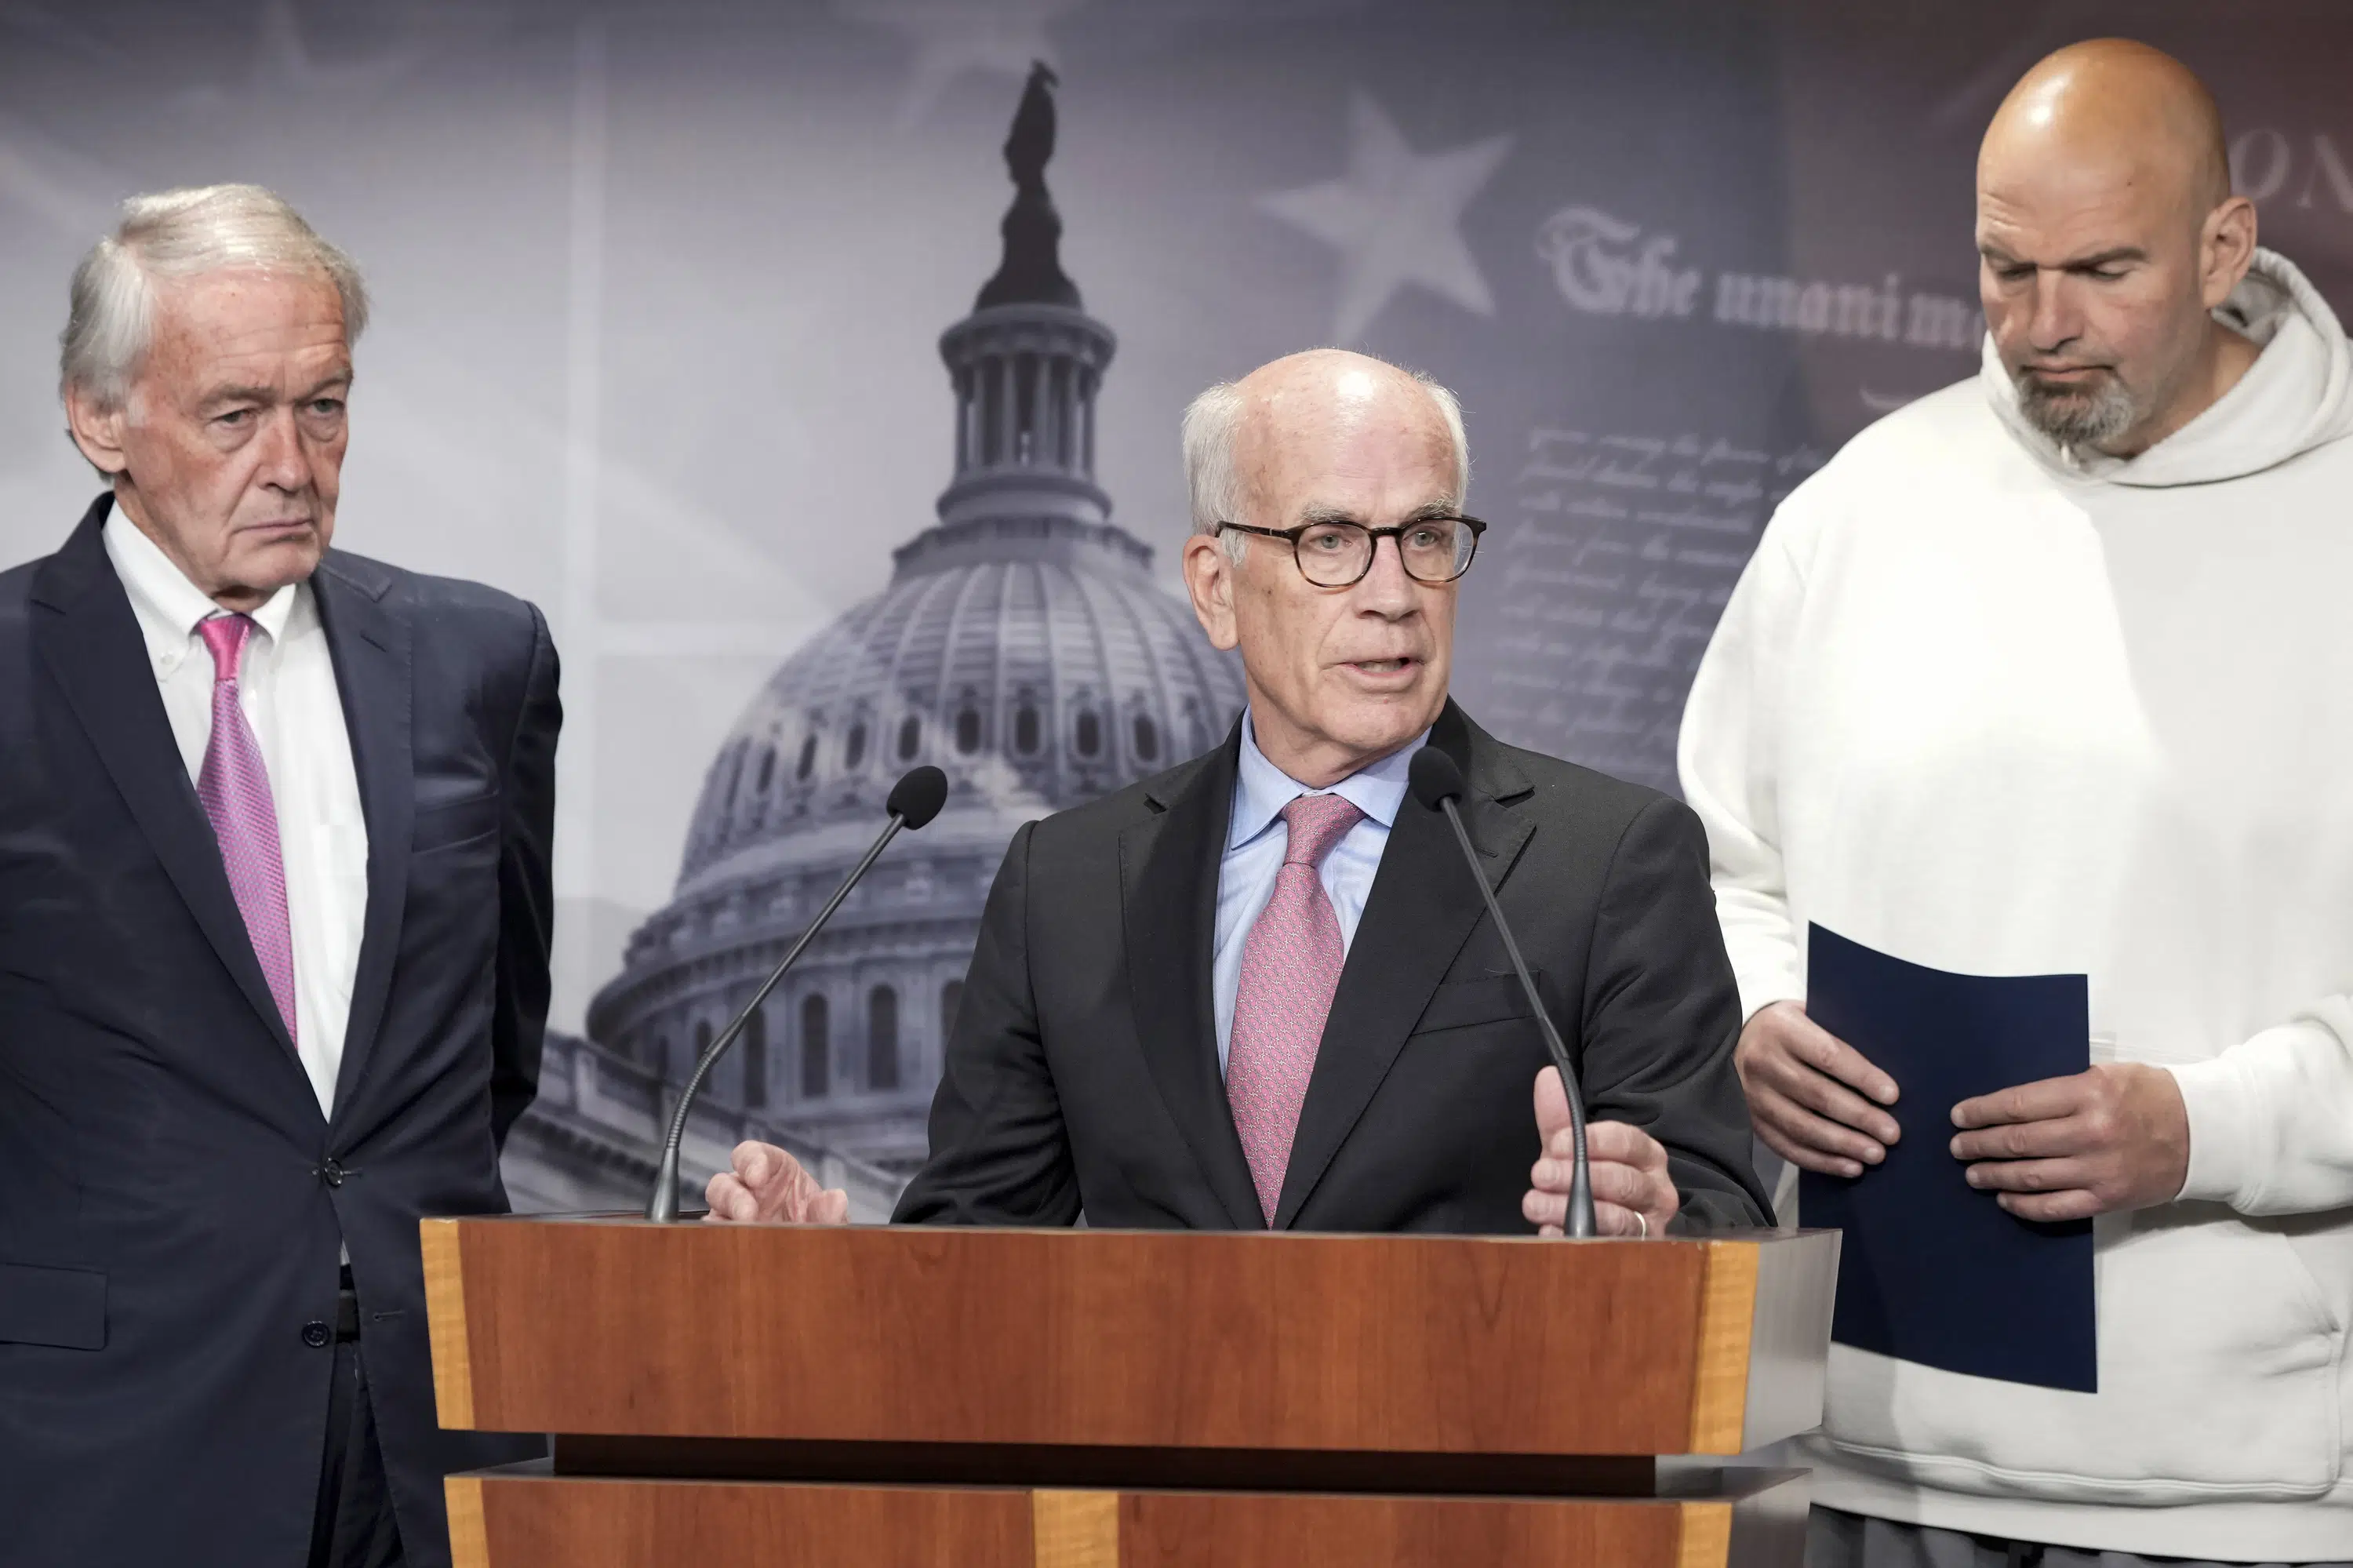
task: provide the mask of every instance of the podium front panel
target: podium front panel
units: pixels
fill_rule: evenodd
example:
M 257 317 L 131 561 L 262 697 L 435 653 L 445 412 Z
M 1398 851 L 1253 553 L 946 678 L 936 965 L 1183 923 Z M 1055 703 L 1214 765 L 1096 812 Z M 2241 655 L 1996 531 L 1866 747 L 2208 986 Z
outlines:
M 629 1218 L 427 1220 L 424 1238 L 440 1417 L 445 1426 L 522 1432 L 1047 1451 L 1097 1448 L 1594 1457 L 1735 1453 L 1816 1425 L 1838 1237 L 1820 1232 L 1651 1242 L 897 1227 L 661 1226 Z

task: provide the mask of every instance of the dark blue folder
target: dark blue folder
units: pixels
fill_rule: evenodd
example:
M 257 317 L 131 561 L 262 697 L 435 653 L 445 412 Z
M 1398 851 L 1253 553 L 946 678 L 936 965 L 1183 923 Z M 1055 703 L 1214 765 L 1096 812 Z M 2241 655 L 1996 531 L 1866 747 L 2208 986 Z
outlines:
M 1892 1111 L 1903 1131 L 1883 1163 L 1853 1180 L 1801 1172 L 1800 1213 L 1804 1224 L 1844 1231 L 1831 1338 L 1840 1343 L 1952 1372 L 2065 1390 L 2098 1391 L 2091 1222 L 2040 1225 L 2014 1218 L 1965 1180 L 1966 1166 L 1950 1153 L 1952 1107 L 1962 1100 L 2022 1083 L 2084 1072 L 2089 1065 L 2088 986 L 2084 976 L 1976 977 L 1927 969 L 1871 949 L 1816 925 L 1810 927 L 1808 1015 L 1860 1052 L 1896 1080 L 1900 1097 Z

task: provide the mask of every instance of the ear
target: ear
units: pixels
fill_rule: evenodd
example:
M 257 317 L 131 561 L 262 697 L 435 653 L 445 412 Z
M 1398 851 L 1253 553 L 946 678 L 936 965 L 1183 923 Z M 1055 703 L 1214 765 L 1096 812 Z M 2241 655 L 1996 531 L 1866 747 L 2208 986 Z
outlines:
M 2206 218 L 2201 234 L 2201 297 L 2208 311 L 2216 308 L 2225 302 L 2247 272 L 2257 243 L 2257 209 L 2249 198 L 2234 196 L 2217 207 Z
M 1234 607 L 1235 565 L 1227 555 L 1222 541 L 1214 535 L 1195 532 L 1186 542 L 1180 562 L 1196 617 L 1213 646 L 1221 652 L 1230 651 L 1240 643 Z
M 95 468 L 111 478 L 126 472 L 129 460 L 122 445 L 128 412 L 121 407 L 104 410 L 83 387 L 69 387 L 65 396 L 69 431 L 79 450 Z

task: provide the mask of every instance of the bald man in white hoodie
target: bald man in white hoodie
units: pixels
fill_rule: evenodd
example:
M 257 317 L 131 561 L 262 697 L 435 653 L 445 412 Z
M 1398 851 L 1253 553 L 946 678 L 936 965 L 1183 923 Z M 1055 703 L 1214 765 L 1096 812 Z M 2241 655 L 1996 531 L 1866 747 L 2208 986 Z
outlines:
M 1685 795 L 1707 825 L 1717 902 L 1746 1018 L 1736 1054 L 1758 1136 L 1796 1167 L 1855 1176 L 1899 1137 L 1936 1139 L 2010 1212 L 2030 1219 L 2095 1218 L 2100 1392 L 2087 1394 L 1978 1379 L 1834 1346 L 1809 1553 L 1813 1568 L 2344 1561 L 2353 1551 L 2353 356 L 2337 319 L 2292 263 L 2257 246 L 2254 207 L 2231 192 L 2220 120 L 2205 90 L 2180 64 L 2145 46 L 2106 39 L 2067 48 L 2035 66 L 1999 110 L 1979 157 L 1978 235 L 1989 336 L 1980 376 L 1922 399 L 1865 430 L 1778 509 L 1730 601 L 1690 694 L 1679 756 Z M 1805 1018 L 1804 934 L 1810 921 L 1918 964 L 1973 974 L 2087 973 L 2092 1070 L 1950 1106 L 1908 1104 L 1889 1075 Z

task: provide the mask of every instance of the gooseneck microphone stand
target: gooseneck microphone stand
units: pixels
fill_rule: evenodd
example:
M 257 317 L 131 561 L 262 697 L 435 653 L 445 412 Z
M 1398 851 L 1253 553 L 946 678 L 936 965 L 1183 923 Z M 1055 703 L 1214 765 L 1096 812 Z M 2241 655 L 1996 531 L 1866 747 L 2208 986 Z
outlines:
M 875 842 L 742 1010 L 702 1053 L 681 1092 L 670 1122 L 660 1160 L 645 1212 L 647 1220 L 661 1224 L 678 1220 L 680 1211 L 679 1184 L 681 1143 L 691 1106 L 712 1069 L 739 1036 L 752 1016 L 902 828 L 917 831 L 929 823 L 944 806 L 947 790 L 946 776 L 937 767 L 924 766 L 907 772 L 893 787 L 885 806 L 891 819 Z
M 1585 1109 L 1580 1084 L 1558 1031 L 1540 998 L 1514 935 L 1507 923 L 1455 804 L 1465 789 L 1461 770 L 1451 756 L 1427 744 L 1409 760 L 1409 790 L 1423 806 L 1440 810 L 1449 822 L 1520 983 L 1560 1078 L 1570 1113 L 1573 1145 L 1572 1176 L 1564 1231 L 1571 1238 L 1591 1238 L 1599 1234 L 1591 1185 Z

